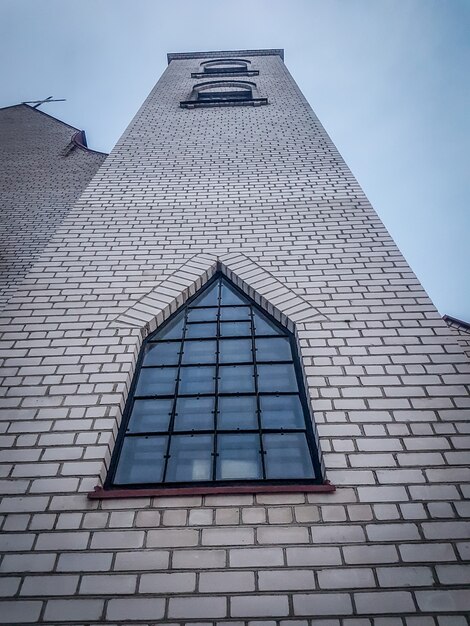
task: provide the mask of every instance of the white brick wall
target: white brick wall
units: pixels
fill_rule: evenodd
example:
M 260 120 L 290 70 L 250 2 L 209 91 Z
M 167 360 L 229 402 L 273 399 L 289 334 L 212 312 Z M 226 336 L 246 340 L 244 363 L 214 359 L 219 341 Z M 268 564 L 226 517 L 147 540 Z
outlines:
M 256 80 L 269 106 L 182 110 L 177 104 L 191 92 L 198 59 L 173 60 L 131 125 L 58 230 L 6 308 L 2 319 L 3 439 L 2 563 L 4 599 L 0 614 L 5 623 L 107 623 L 281 626 L 462 626 L 469 623 L 469 469 L 469 361 L 414 276 L 277 55 L 249 56 L 260 73 Z M 295 326 L 328 478 L 339 486 L 334 494 L 311 493 L 145 497 L 119 500 L 88 500 L 86 494 L 104 477 L 142 339 L 206 280 L 218 259 L 228 274 L 285 322 Z
M 25 104 L 0 109 L 0 198 L 1 213 L 0 236 L 1 253 L 0 262 L 0 307 L 5 304 L 45 246 L 53 233 L 75 202 L 107 155 L 76 146 L 72 140 L 78 130 Z

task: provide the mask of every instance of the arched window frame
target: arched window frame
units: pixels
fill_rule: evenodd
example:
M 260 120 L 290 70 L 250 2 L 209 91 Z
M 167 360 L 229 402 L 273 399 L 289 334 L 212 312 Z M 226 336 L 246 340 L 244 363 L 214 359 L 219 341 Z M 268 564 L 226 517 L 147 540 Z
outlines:
M 242 76 L 249 77 L 259 75 L 259 71 L 251 67 L 251 61 L 246 59 L 230 58 L 222 58 L 218 59 L 211 59 L 200 64 L 200 71 L 191 73 L 191 78 L 224 77 L 233 77 Z
M 204 493 L 230 491 L 235 484 L 237 492 L 252 491 L 295 491 L 308 490 L 309 486 L 316 490 L 332 491 L 330 484 L 324 484 L 314 432 L 303 380 L 302 370 L 294 335 L 239 289 L 219 272 L 208 282 L 161 326 L 146 339 L 141 350 L 118 437 L 105 485 L 105 490 L 122 489 L 123 484 L 116 484 L 115 475 L 121 449 L 125 438 L 135 396 L 137 382 L 147 345 L 152 342 L 156 335 L 172 324 L 177 316 L 184 311 L 186 315 L 193 302 L 203 294 L 216 281 L 223 278 L 233 291 L 240 294 L 252 311 L 257 311 L 276 327 L 282 329 L 283 337 L 289 337 L 297 383 L 298 395 L 300 399 L 305 426 L 302 430 L 305 434 L 307 441 L 315 476 L 311 478 L 278 479 L 272 480 L 266 478 L 253 480 L 240 480 L 232 481 L 214 480 L 198 482 L 193 480 L 186 484 L 177 484 L 173 481 L 166 483 L 144 483 L 124 485 L 126 493 L 120 495 L 130 495 L 133 490 L 138 494 L 146 491 L 154 493 L 160 492 L 167 493 L 175 491 L 190 493 Z M 278 428 L 277 430 L 286 432 L 290 429 Z M 253 348 L 255 344 L 255 335 L 252 335 Z M 296 395 L 296 392 L 287 392 L 288 395 Z M 256 365 L 254 360 L 254 371 L 256 376 Z M 266 392 L 271 396 L 276 392 Z M 258 403 L 258 421 L 259 417 L 259 401 Z M 259 389 L 255 394 L 260 395 Z M 235 392 L 230 396 L 237 396 Z
M 256 83 L 250 81 L 230 80 L 215 80 L 207 81 L 194 85 L 189 99 L 179 103 L 182 108 L 192 108 L 222 106 L 256 106 L 268 104 L 268 99 L 260 96 Z M 250 95 L 246 98 L 231 98 L 209 100 L 200 98 L 198 94 L 218 89 L 217 88 L 225 89 L 230 88 L 240 91 L 244 90 Z

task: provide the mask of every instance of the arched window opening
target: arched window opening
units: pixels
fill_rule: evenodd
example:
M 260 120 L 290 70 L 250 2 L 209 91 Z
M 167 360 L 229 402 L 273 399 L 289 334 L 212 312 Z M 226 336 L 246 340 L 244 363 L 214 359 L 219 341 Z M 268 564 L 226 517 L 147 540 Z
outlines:
M 222 275 L 218 274 L 144 342 L 105 488 L 124 488 L 175 487 L 188 485 L 281 484 L 318 484 L 323 482 L 295 341 L 292 333 L 278 323 Z
M 224 58 L 220 59 L 214 59 L 202 62 L 200 71 L 192 73 L 191 76 L 195 78 L 200 78 L 211 75 L 214 76 L 255 76 L 259 74 L 259 71 L 251 68 L 251 61 L 245 59 Z
M 180 102 L 180 106 L 184 108 L 192 108 L 202 106 L 241 105 L 245 104 L 254 105 L 267 104 L 267 98 L 260 97 L 255 83 L 246 81 L 230 81 L 211 81 L 198 84 L 194 86 L 189 100 Z

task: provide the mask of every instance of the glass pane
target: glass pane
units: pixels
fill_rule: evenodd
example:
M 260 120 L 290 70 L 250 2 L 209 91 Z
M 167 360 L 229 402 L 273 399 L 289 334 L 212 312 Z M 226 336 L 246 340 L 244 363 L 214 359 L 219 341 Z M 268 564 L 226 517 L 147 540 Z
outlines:
M 281 429 L 298 428 L 305 428 L 305 422 L 302 407 L 299 396 L 296 395 L 268 396 L 260 396 L 261 419 L 262 427 L 265 428 Z
M 175 342 L 169 342 L 149 343 L 146 347 L 143 361 L 143 365 L 147 366 L 174 365 L 178 364 L 181 347 L 181 343 L 177 341 Z
M 215 397 L 192 397 L 186 398 L 178 397 L 176 405 L 176 410 L 174 428 L 176 431 L 187 430 L 214 430 L 214 411 Z
M 161 330 L 156 332 L 152 336 L 152 340 L 161 339 L 177 339 L 182 337 L 185 318 L 184 317 L 184 310 L 174 318 L 174 319 L 164 326 Z
M 151 483 L 157 483 L 161 482 L 163 477 L 164 459 L 168 437 L 126 437 L 123 443 L 114 480 L 114 484 L 118 485 L 128 484 Z
M 292 360 L 292 354 L 289 337 L 272 337 L 274 338 L 262 339 L 256 339 L 256 357 L 257 361 L 287 361 Z
M 176 482 L 203 481 L 212 479 L 212 463 L 213 435 L 175 435 L 171 437 L 170 450 L 170 455 L 167 468 L 166 477 L 166 482 Z
M 221 290 L 221 305 L 236 305 L 248 303 L 247 299 L 234 289 L 227 283 L 223 280 Z
M 216 359 L 216 352 L 217 344 L 216 340 L 201 340 L 199 341 L 185 341 L 183 350 L 182 361 L 183 364 L 194 363 L 215 363 Z
M 251 336 L 251 322 L 221 322 L 220 327 L 220 332 L 221 336 Z
M 254 310 L 253 314 L 255 329 L 255 333 L 258 335 L 283 335 L 288 334 L 280 329 L 280 328 L 259 312 Z
M 236 365 L 234 366 L 220 366 L 219 371 L 219 392 L 224 393 L 245 393 L 254 392 L 254 370 L 252 365 Z
M 186 330 L 186 338 L 198 338 L 215 337 L 216 335 L 217 327 L 216 323 L 197 323 L 195 324 L 188 324 Z
M 178 393 L 181 394 L 190 394 L 194 395 L 201 394 L 206 394 L 214 393 L 215 385 L 215 367 L 182 367 L 180 370 L 180 381 Z
M 140 372 L 135 394 L 136 396 L 145 395 L 173 395 L 175 391 L 176 378 L 177 372 L 177 368 L 143 368 Z
M 313 466 L 305 435 L 302 433 L 287 433 L 285 434 L 269 434 L 263 435 L 263 442 L 265 453 L 265 457 L 266 479 L 314 478 L 314 473 Z
M 257 369 L 258 375 L 258 387 L 260 392 L 294 392 L 298 391 L 296 376 L 293 364 L 275 364 L 271 365 L 258 365 Z
M 218 308 L 202 308 L 200 309 L 196 308 L 194 309 L 188 309 L 188 313 L 187 320 L 189 322 L 212 321 L 216 321 L 217 318 Z
M 220 281 L 218 280 L 210 287 L 204 291 L 191 303 L 190 307 L 197 307 L 218 306 L 218 301 L 219 287 Z
M 132 412 L 130 418 L 127 428 L 128 432 L 158 432 L 167 431 L 169 425 L 170 417 L 173 405 L 173 399 L 144 399 L 140 400 L 136 399 L 133 404 Z
M 252 362 L 253 359 L 252 354 L 252 343 L 251 339 L 223 339 L 219 341 L 219 359 L 220 363 L 235 363 Z
M 257 416 L 256 412 L 257 406 L 255 396 L 220 396 L 218 403 L 218 411 L 217 426 L 219 430 L 230 429 L 237 429 L 246 430 L 258 428 Z
M 260 450 L 259 434 L 224 434 L 217 437 L 217 479 L 221 480 L 238 479 L 257 479 L 262 478 L 262 470 Z
M 241 307 L 236 307 L 220 308 L 220 319 L 225 321 L 236 320 L 250 320 L 250 307 L 239 306 Z

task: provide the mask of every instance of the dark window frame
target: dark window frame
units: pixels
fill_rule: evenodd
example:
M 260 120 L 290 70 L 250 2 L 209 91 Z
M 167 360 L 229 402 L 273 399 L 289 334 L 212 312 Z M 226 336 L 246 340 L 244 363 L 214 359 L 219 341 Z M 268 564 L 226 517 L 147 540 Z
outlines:
M 219 59 L 213 59 L 200 63 L 201 69 L 199 72 L 191 72 L 191 78 L 222 77 L 250 77 L 259 75 L 259 70 L 250 69 L 251 61 L 245 59 L 229 58 L 223 58 Z
M 308 403 L 303 379 L 301 363 L 294 335 L 254 301 L 245 294 L 219 271 L 193 296 L 143 342 L 116 442 L 104 488 L 109 496 L 114 491 L 123 492 L 127 495 L 156 490 L 162 493 L 183 491 L 187 493 L 216 491 L 221 492 L 234 490 L 239 492 L 278 491 L 304 488 L 308 490 L 333 491 L 334 487 L 324 481 L 313 421 Z M 258 430 L 244 430 L 222 429 L 218 430 L 215 422 L 211 433 L 215 437 L 221 434 L 258 434 L 261 445 L 261 460 L 264 472 L 263 434 L 277 433 L 304 432 L 314 472 L 314 477 L 308 478 L 274 479 L 267 478 L 218 480 L 191 481 L 147 483 L 115 483 L 115 476 L 123 444 L 127 437 L 132 436 L 127 432 L 140 372 L 146 367 L 143 363 L 146 347 L 152 340 L 155 335 L 165 329 L 183 310 L 186 321 L 188 310 L 194 300 L 221 278 L 227 282 L 233 290 L 247 300 L 250 308 L 252 350 L 255 350 L 255 338 L 263 338 L 265 335 L 255 335 L 253 312 L 258 311 L 274 325 L 282 330 L 283 335 L 266 335 L 272 338 L 279 336 L 288 337 L 297 384 L 297 392 L 279 392 L 273 391 L 261 392 L 255 388 L 254 393 L 241 393 L 245 397 L 256 397 Z M 305 429 L 273 429 L 261 428 L 260 404 L 262 396 L 299 395 L 305 425 Z M 169 452 L 171 436 L 182 434 L 188 436 L 192 434 L 188 431 L 174 431 L 174 414 L 178 397 L 205 397 L 204 394 L 177 395 L 173 394 L 172 420 L 168 429 L 167 456 Z M 215 395 L 215 410 L 220 397 L 237 397 L 237 392 Z M 255 377 L 257 364 L 254 354 L 249 365 L 253 365 Z M 220 340 L 220 318 L 217 323 L 217 340 Z M 215 477 L 216 457 L 213 451 L 213 474 Z M 200 364 L 187 364 L 183 367 L 201 367 Z M 221 366 L 217 354 L 216 374 Z M 197 430 L 196 434 L 205 434 L 205 430 Z M 209 341 L 209 337 L 198 341 Z M 285 361 L 274 361 L 281 364 Z M 164 463 L 168 466 L 168 458 Z M 180 363 L 183 353 L 181 350 Z M 219 304 L 219 310 L 223 309 Z M 138 432 L 137 436 L 143 435 Z
M 249 81 L 243 81 L 234 79 L 230 80 L 227 76 L 225 79 L 207 81 L 194 85 L 188 100 L 180 101 L 180 108 L 201 108 L 225 106 L 259 106 L 268 104 L 268 99 L 260 96 L 256 83 Z M 233 88 L 237 91 L 236 96 L 230 97 L 230 92 L 219 92 L 215 90 L 218 88 Z M 205 94 L 205 98 L 198 98 L 201 93 Z M 210 97 L 211 91 L 214 97 Z

